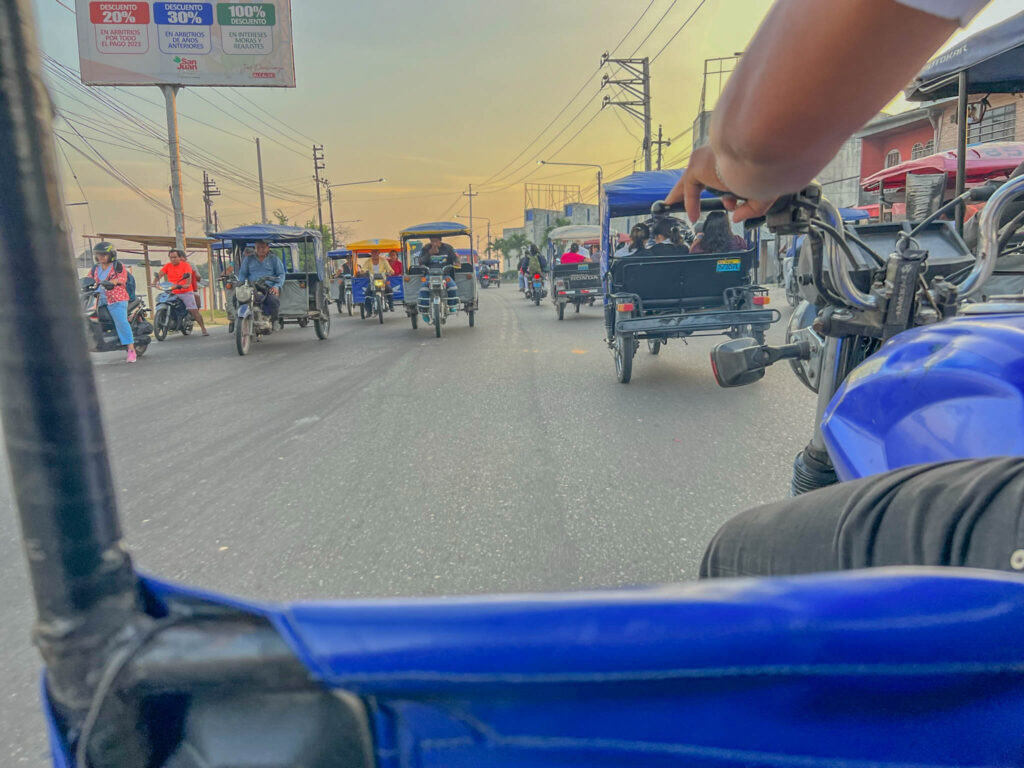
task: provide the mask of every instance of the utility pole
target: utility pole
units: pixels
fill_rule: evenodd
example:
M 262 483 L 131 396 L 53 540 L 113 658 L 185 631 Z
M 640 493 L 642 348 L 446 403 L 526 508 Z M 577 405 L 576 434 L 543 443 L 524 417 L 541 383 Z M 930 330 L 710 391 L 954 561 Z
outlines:
M 180 86 L 174 85 L 161 85 L 160 88 L 165 98 L 165 107 L 168 132 L 168 144 L 171 178 L 171 186 L 170 193 L 174 218 L 174 227 L 176 248 L 183 251 L 186 243 L 185 224 L 183 209 L 182 176 L 176 105 L 176 94 Z
M 612 59 L 606 52 L 601 59 L 601 64 L 616 64 L 630 76 L 614 79 L 608 74 L 604 75 L 601 86 L 614 85 L 620 88 L 620 94 L 628 97 L 620 100 L 614 100 L 608 94 L 604 98 L 602 107 L 611 106 L 620 107 L 642 123 L 644 132 L 643 147 L 645 159 L 645 170 L 652 170 L 651 102 L 650 89 L 650 62 L 649 57 L 624 59 Z
M 209 177 L 208 173 L 204 170 L 203 175 L 203 198 L 205 210 L 204 225 L 204 232 L 209 233 L 215 231 L 212 227 L 212 198 L 221 194 L 214 180 Z
M 220 231 L 219 222 L 219 217 L 218 213 L 215 209 L 213 212 L 214 229 L 215 233 Z
M 330 183 L 327 179 L 324 179 L 324 184 L 327 190 L 327 194 L 329 209 L 331 241 L 331 247 L 333 248 L 336 242 L 335 223 L 335 219 L 333 209 L 333 195 Z
M 267 219 L 263 172 L 262 163 L 260 138 L 255 138 L 257 156 L 258 172 L 259 188 L 261 215 L 261 221 L 264 225 L 268 223 Z
M 657 140 L 653 142 L 658 147 L 657 152 L 657 169 L 661 171 L 662 167 L 663 151 L 661 148 L 671 146 L 671 139 L 667 139 L 663 140 L 662 135 L 662 125 L 659 124 L 658 129 L 658 136 Z
M 313 145 L 314 172 L 314 177 L 316 184 L 317 202 L 318 220 L 320 231 L 323 232 L 322 198 L 321 193 L 321 184 L 323 183 L 320 177 L 320 171 L 325 169 L 323 145 Z
M 469 226 L 471 238 L 470 248 L 473 249 L 472 235 L 473 231 L 473 198 L 479 195 L 479 193 L 474 193 L 472 189 L 472 184 L 469 184 L 469 191 L 462 195 L 469 197 Z M 469 261 L 473 262 L 472 253 Z

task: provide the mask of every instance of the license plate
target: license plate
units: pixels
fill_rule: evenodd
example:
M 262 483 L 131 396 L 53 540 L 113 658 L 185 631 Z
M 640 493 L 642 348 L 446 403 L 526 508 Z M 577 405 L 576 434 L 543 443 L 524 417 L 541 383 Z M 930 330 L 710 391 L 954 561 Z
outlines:
M 588 271 L 589 269 L 589 265 L 587 264 L 582 264 L 578 265 L 578 270 L 581 271 Z
M 716 261 L 716 272 L 736 272 L 740 271 L 741 259 L 722 259 Z
M 435 304 L 439 304 L 440 302 L 440 298 L 438 297 L 434 297 L 433 302 Z

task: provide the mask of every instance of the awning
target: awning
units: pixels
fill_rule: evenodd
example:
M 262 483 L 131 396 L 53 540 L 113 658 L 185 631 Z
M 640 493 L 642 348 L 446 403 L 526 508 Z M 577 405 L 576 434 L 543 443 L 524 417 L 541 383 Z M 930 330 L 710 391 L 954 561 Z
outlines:
M 353 251 L 346 249 L 335 249 L 329 251 L 327 254 L 327 258 L 334 260 L 343 259 L 348 258 L 353 255 Z
M 86 236 L 91 239 L 96 238 L 103 240 L 120 240 L 145 245 L 149 247 L 167 248 L 171 249 L 176 247 L 176 238 L 172 235 L 149 235 L 129 234 L 99 233 L 99 234 Z M 185 237 L 185 249 L 205 249 L 214 242 L 210 237 Z
M 1004 21 L 980 31 L 933 59 L 905 90 L 905 97 L 912 101 L 927 101 L 958 95 L 958 74 L 966 70 L 968 78 L 968 93 L 980 94 L 1024 92 L 1024 13 L 1020 13 Z
M 685 169 L 637 172 L 604 185 L 603 191 L 608 213 L 611 218 L 649 214 L 652 204 L 665 198 L 678 181 Z M 701 196 L 705 198 L 717 197 L 705 190 Z
M 992 142 L 970 146 L 966 159 L 966 183 L 980 183 L 990 179 L 1008 176 L 1024 159 L 1024 142 Z M 861 187 L 866 190 L 875 190 L 882 182 L 885 189 L 899 189 L 905 186 L 907 173 L 946 173 L 950 184 L 955 180 L 957 169 L 957 152 L 946 151 L 901 163 L 873 174 L 861 182 Z
M 568 225 L 553 229 L 548 235 L 548 240 L 585 242 L 589 240 L 594 241 L 599 240 L 601 231 L 600 227 L 596 225 Z

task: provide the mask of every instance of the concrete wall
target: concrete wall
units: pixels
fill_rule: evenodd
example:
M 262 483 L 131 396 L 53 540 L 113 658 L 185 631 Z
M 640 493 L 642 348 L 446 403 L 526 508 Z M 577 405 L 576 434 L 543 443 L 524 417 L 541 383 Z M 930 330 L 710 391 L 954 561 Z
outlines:
M 583 203 L 570 203 L 565 206 L 563 218 L 567 218 L 575 225 L 600 225 L 598 205 L 585 204 Z
M 545 233 L 549 228 L 554 226 L 558 219 L 565 218 L 563 211 L 536 208 L 526 210 L 524 214 L 524 227 L 527 238 L 535 245 L 542 246 Z
M 858 205 L 861 161 L 861 140 L 852 138 L 845 142 L 838 153 L 818 175 L 818 181 L 822 184 L 824 194 L 835 204 L 843 208 Z

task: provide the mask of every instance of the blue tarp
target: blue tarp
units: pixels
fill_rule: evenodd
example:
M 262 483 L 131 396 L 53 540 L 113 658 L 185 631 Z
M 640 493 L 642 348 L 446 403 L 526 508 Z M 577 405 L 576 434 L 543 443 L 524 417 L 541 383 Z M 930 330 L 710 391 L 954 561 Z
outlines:
M 651 205 L 658 200 L 663 200 L 682 175 L 683 169 L 668 170 L 637 172 L 604 185 L 603 192 L 606 202 L 607 215 L 613 218 L 625 216 L 649 214 Z
M 262 239 L 277 243 L 290 243 L 317 240 L 322 240 L 322 235 L 315 230 L 296 227 L 273 225 L 248 225 L 212 234 L 211 238 L 222 240 L 243 241 L 251 242 L 255 240 Z
M 440 222 L 430 222 L 412 226 L 402 230 L 400 234 L 403 237 L 427 237 L 433 234 L 450 235 L 468 235 L 469 231 L 468 227 L 465 223 L 447 222 L 442 221 Z
M 845 221 L 853 221 L 864 220 L 870 218 L 869 213 L 865 210 L 853 208 L 839 208 L 840 214 L 844 222 Z
M 1024 93 L 1024 11 L 1002 22 L 978 32 L 932 60 L 905 90 L 906 99 L 913 101 L 925 101 L 956 96 L 958 92 L 957 74 L 966 70 L 968 77 L 968 93 Z

